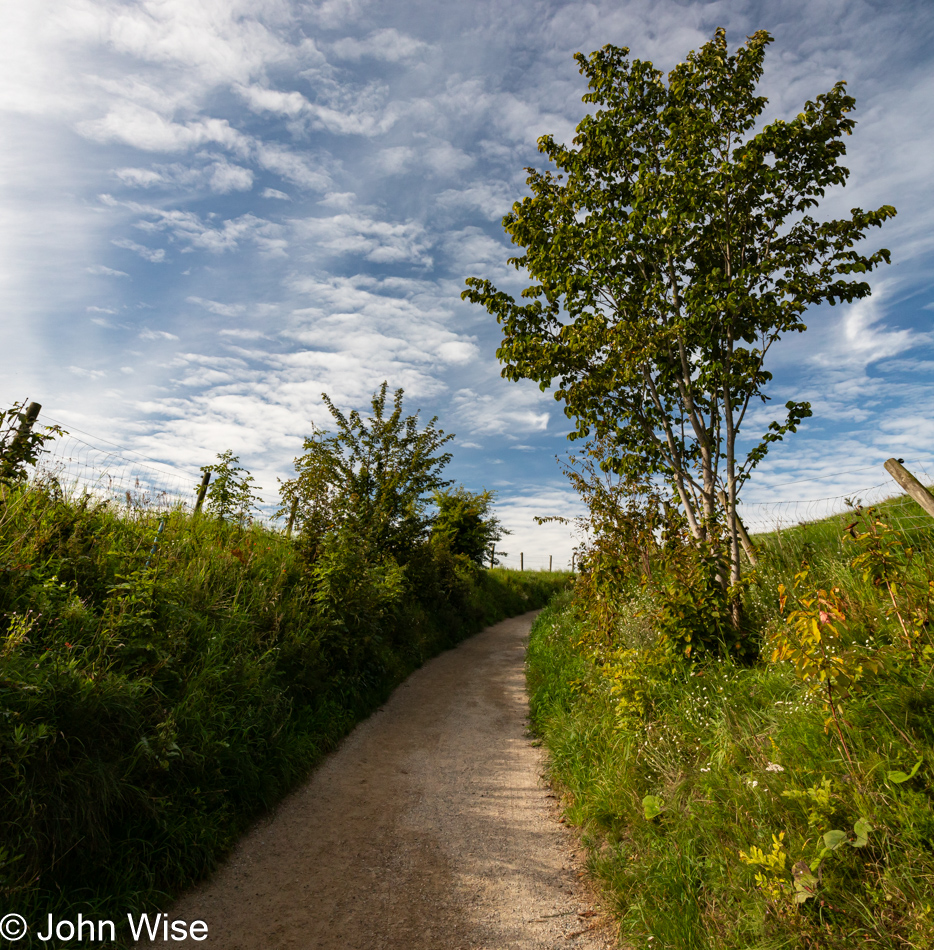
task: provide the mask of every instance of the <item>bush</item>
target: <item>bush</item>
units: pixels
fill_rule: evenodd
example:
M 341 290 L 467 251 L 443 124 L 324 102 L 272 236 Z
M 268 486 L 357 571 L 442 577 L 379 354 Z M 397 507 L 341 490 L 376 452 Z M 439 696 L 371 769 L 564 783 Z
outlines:
M 271 806 L 412 670 L 431 655 L 504 616 L 541 606 L 567 580 L 567 576 L 480 570 L 441 546 L 417 544 L 404 563 L 344 530 L 330 534 L 312 561 L 285 536 L 256 525 L 167 511 L 163 517 L 143 510 L 129 516 L 86 496 L 72 500 L 41 484 L 5 486 L 0 503 L 0 614 L 5 635 L 0 641 L 0 897 L 29 919 L 78 911 L 118 919 L 156 906 L 208 872 L 255 816 Z
M 628 600 L 621 582 L 617 589 L 615 621 L 594 623 L 589 588 L 553 603 L 533 626 L 527 665 L 533 724 L 549 749 L 552 778 L 563 791 L 569 819 L 583 828 L 593 868 L 619 921 L 624 942 L 673 950 L 767 948 L 925 947 L 934 945 L 934 810 L 933 645 L 930 641 L 934 538 L 930 529 L 900 530 L 899 521 L 913 504 L 901 499 L 880 508 L 758 539 L 759 562 L 755 583 L 744 591 L 744 617 L 769 646 L 758 658 L 740 657 L 737 650 L 665 651 L 666 634 L 658 629 L 658 589 L 630 580 Z

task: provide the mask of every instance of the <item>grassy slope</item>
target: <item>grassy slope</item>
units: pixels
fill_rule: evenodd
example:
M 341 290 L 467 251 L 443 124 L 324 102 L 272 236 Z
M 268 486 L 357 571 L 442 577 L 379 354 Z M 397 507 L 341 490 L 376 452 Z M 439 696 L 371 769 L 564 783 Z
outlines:
M 833 520 L 758 540 L 763 554 L 759 583 L 749 591 L 748 611 L 764 634 L 782 627 L 776 588 L 807 560 L 814 580 L 827 589 L 838 586 L 849 639 L 867 653 L 881 646 L 884 670 L 863 680 L 861 691 L 843 703 L 844 734 L 853 764 L 847 761 L 820 697 L 811 694 L 787 663 L 740 666 L 716 657 L 666 670 L 648 663 L 637 671 L 644 717 L 635 716 L 619 701 L 636 688 L 623 676 L 614 646 L 625 645 L 633 616 L 622 616 L 618 644 L 594 643 L 568 594 L 542 613 L 533 631 L 528 663 L 533 720 L 551 753 L 553 777 L 566 794 L 569 818 L 583 828 L 591 849 L 591 863 L 620 922 L 623 946 L 679 948 L 928 948 L 934 945 L 934 682 L 931 653 L 913 664 L 898 646 L 899 631 L 883 593 L 852 566 L 853 547 L 841 545 L 841 522 Z M 915 553 L 908 574 L 920 599 L 932 573 L 931 530 L 913 530 Z M 853 825 L 862 817 L 873 826 L 863 847 L 845 843 L 825 854 L 827 832 L 844 831 L 848 841 L 859 843 Z M 795 869 L 801 882 L 802 861 L 820 872 L 813 897 L 796 904 Z M 888 522 L 910 513 L 914 503 L 900 502 L 883 511 Z M 662 813 L 648 819 L 644 801 L 654 795 Z M 917 645 L 931 644 L 930 629 L 923 627 Z M 918 763 L 914 777 L 901 780 Z
M 6 639 L 0 637 L 0 898 L 30 920 L 49 913 L 123 919 L 128 911 L 155 907 L 211 869 L 253 817 L 274 803 L 423 660 L 494 621 L 542 605 L 567 581 L 567 575 L 476 570 L 427 545 L 405 565 L 368 556 L 358 545 L 335 546 L 309 567 L 289 539 L 258 527 L 243 530 L 176 512 L 169 515 L 152 555 L 160 516 L 144 511 L 120 518 L 109 508 L 32 491 L 7 490 L 0 511 L 0 609 Z

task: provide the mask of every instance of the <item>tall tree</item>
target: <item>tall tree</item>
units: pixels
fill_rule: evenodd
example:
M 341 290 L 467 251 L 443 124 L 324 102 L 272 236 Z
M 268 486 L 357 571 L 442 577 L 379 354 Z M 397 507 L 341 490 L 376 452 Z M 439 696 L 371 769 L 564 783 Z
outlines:
M 469 277 L 463 297 L 484 306 L 502 323 L 504 338 L 498 353 L 507 379 L 531 378 L 554 391 L 577 426 L 571 437 L 610 437 L 617 451 L 610 463 L 621 475 L 665 477 L 678 497 L 695 539 L 706 539 L 718 520 L 718 490 L 724 489 L 733 583 L 741 578 L 736 512 L 739 490 L 771 446 L 812 413 L 808 402 L 786 402 L 784 418 L 771 422 L 759 440 L 740 438 L 750 405 L 767 400 L 765 356 L 783 334 L 806 330 L 803 315 L 810 305 L 858 300 L 871 292 L 861 276 L 890 257 L 887 249 L 865 254 L 855 248 L 868 230 L 896 214 L 890 205 L 868 212 L 855 208 L 847 218 L 819 222 L 810 213 L 829 187 L 844 185 L 849 173 L 839 162 L 855 121 L 849 115 L 855 104 L 841 81 L 789 121 L 778 119 L 755 131 L 768 100 L 756 93 L 770 34 L 759 30 L 733 55 L 728 54 L 725 32 L 721 31 L 664 77 L 650 62 L 628 59 L 628 49 L 610 46 L 576 59 L 591 89 L 582 99 L 598 108 L 580 122 L 571 148 L 542 136 L 538 146 L 557 171 L 528 169 L 532 195 L 515 204 L 502 224 L 523 253 L 509 262 L 532 278 L 521 304 L 486 280 Z

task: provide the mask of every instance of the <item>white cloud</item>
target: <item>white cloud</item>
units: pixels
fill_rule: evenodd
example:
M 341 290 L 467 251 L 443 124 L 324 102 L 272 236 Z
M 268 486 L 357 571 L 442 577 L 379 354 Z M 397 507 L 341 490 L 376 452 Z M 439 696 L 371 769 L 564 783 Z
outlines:
M 541 410 L 542 398 L 537 388 L 513 386 L 506 391 L 495 394 L 479 392 L 469 388 L 461 389 L 454 394 L 451 403 L 458 426 L 465 425 L 472 434 L 479 434 L 516 436 L 520 433 L 544 432 L 548 426 L 551 414 Z
M 262 191 L 261 196 L 265 198 L 279 200 L 292 201 L 291 197 L 287 194 L 279 190 L 267 187 Z
M 248 168 L 228 162 L 226 158 L 202 154 L 198 158 L 214 159 L 203 165 L 156 164 L 148 168 L 122 168 L 114 170 L 115 177 L 127 186 L 136 188 L 191 189 L 207 189 L 217 194 L 225 194 L 237 191 L 249 191 L 253 186 L 254 174 Z
M 435 200 L 438 207 L 448 211 L 476 210 L 489 220 L 499 222 L 517 199 L 516 191 L 502 182 L 486 182 L 480 181 L 459 189 L 448 189 L 440 193 Z
M 248 138 L 232 127 L 226 119 L 208 118 L 182 123 L 175 122 L 152 110 L 129 102 L 115 103 L 103 118 L 80 121 L 75 128 L 82 135 L 96 142 L 119 142 L 144 151 L 178 152 L 207 144 L 217 144 L 245 151 L 249 144 Z
M 372 32 L 362 40 L 350 37 L 339 40 L 330 45 L 330 50 L 340 59 L 356 61 L 366 57 L 392 62 L 408 59 L 427 49 L 427 44 L 401 33 L 393 27 Z
M 311 103 L 300 93 L 296 91 L 285 92 L 256 85 L 249 86 L 237 86 L 236 91 L 254 111 L 261 112 L 266 111 L 291 117 L 299 116 L 302 112 L 311 110 Z
M 446 363 L 457 364 L 464 364 L 472 362 L 479 355 L 479 351 L 475 344 L 467 341 L 452 341 L 441 344 L 438 348 L 438 354 L 441 360 Z
M 244 305 L 238 304 L 231 305 L 195 296 L 189 296 L 187 300 L 198 305 L 203 307 L 213 313 L 225 316 L 242 316 L 246 309 Z
M 427 266 L 431 264 L 428 236 L 422 226 L 416 222 L 393 223 L 359 214 L 341 214 L 324 218 L 306 218 L 293 222 L 294 231 L 306 240 L 313 239 L 317 248 L 335 255 L 355 255 L 376 263 L 392 263 L 409 262 Z
M 254 175 L 249 169 L 223 161 L 218 161 L 211 166 L 210 184 L 212 190 L 217 193 L 224 194 L 237 191 L 249 191 L 253 185 Z
M 87 266 L 86 271 L 90 274 L 98 276 L 112 276 L 129 277 L 128 273 L 102 265 Z
M 139 338 L 147 341 L 166 340 L 179 340 L 179 337 L 167 331 L 159 330 L 153 330 L 149 328 L 144 328 L 139 334 Z
M 155 205 L 148 205 L 130 201 L 120 201 L 109 195 L 105 194 L 98 197 L 105 206 L 125 208 L 144 217 L 136 222 L 136 227 L 147 232 L 158 232 L 167 231 L 180 241 L 186 242 L 192 247 L 218 253 L 236 250 L 244 240 L 253 243 L 267 256 L 284 256 L 288 243 L 283 236 L 282 226 L 248 213 L 237 218 L 224 220 L 217 227 L 202 220 L 200 216 L 192 212 L 177 210 L 166 210 Z
M 106 376 L 106 372 L 102 370 L 92 370 L 82 367 L 72 365 L 68 367 L 70 372 L 77 376 L 93 380 L 105 377 Z
M 258 143 L 255 148 L 255 158 L 260 166 L 279 175 L 286 180 L 302 187 L 314 190 L 326 190 L 330 184 L 330 175 L 323 166 L 314 167 L 304 158 L 279 145 L 264 143 Z
M 111 243 L 118 247 L 132 251 L 144 259 L 154 263 L 160 263 L 165 261 L 165 250 L 161 248 L 157 249 L 152 249 L 134 242 L 128 239 L 114 239 Z
M 873 295 L 843 307 L 843 312 L 834 331 L 824 335 L 823 345 L 818 352 L 810 357 L 813 363 L 833 368 L 863 368 L 873 363 L 890 358 L 911 349 L 934 342 L 934 333 L 920 333 L 912 329 L 891 329 L 884 324 L 886 309 L 884 305 L 893 288 L 892 284 L 885 281 L 880 281 L 874 285 Z

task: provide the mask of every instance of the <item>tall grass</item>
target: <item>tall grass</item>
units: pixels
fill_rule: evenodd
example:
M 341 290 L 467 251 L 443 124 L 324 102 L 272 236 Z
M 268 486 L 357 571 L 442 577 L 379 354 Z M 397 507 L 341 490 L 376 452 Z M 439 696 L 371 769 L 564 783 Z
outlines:
M 4 907 L 37 922 L 47 914 L 125 919 L 128 912 L 164 907 L 167 899 L 212 869 L 252 819 L 273 804 L 412 670 L 429 657 L 497 619 L 541 606 L 567 581 L 567 575 L 478 570 L 440 545 L 422 544 L 403 562 L 375 555 L 350 539 L 338 539 L 311 558 L 285 536 L 258 526 L 239 527 L 208 517 L 194 518 L 183 512 L 118 511 L 87 496 L 70 500 L 51 485 L 5 486 L 0 504 L 0 608 L 5 636 L 0 639 L 0 894 Z
M 619 922 L 622 946 L 681 948 L 931 948 L 934 944 L 934 657 L 929 618 L 934 560 L 932 529 L 905 526 L 899 545 L 913 548 L 899 575 L 895 601 L 912 624 L 913 649 L 907 647 L 887 590 L 857 558 L 869 542 L 853 540 L 870 524 L 866 512 L 851 533 L 855 515 L 758 538 L 761 565 L 746 597 L 745 610 L 763 648 L 759 659 L 741 663 L 727 651 L 677 663 L 645 647 L 647 603 L 634 585 L 619 605 L 619 622 L 613 637 L 595 637 L 582 604 L 565 594 L 542 613 L 533 629 L 528 662 L 533 721 L 550 751 L 553 778 L 564 791 L 569 818 L 582 828 L 590 848 L 590 863 Z M 788 627 L 794 581 L 807 564 L 807 584 L 834 596 L 841 609 L 839 656 L 879 662 L 876 672 L 865 670 L 840 702 L 842 741 L 830 716 L 824 682 L 804 682 L 790 662 L 772 662 L 772 637 Z M 901 501 L 882 506 L 874 515 L 890 524 L 919 523 L 913 502 Z M 781 583 L 789 599 L 784 615 L 779 610 Z

